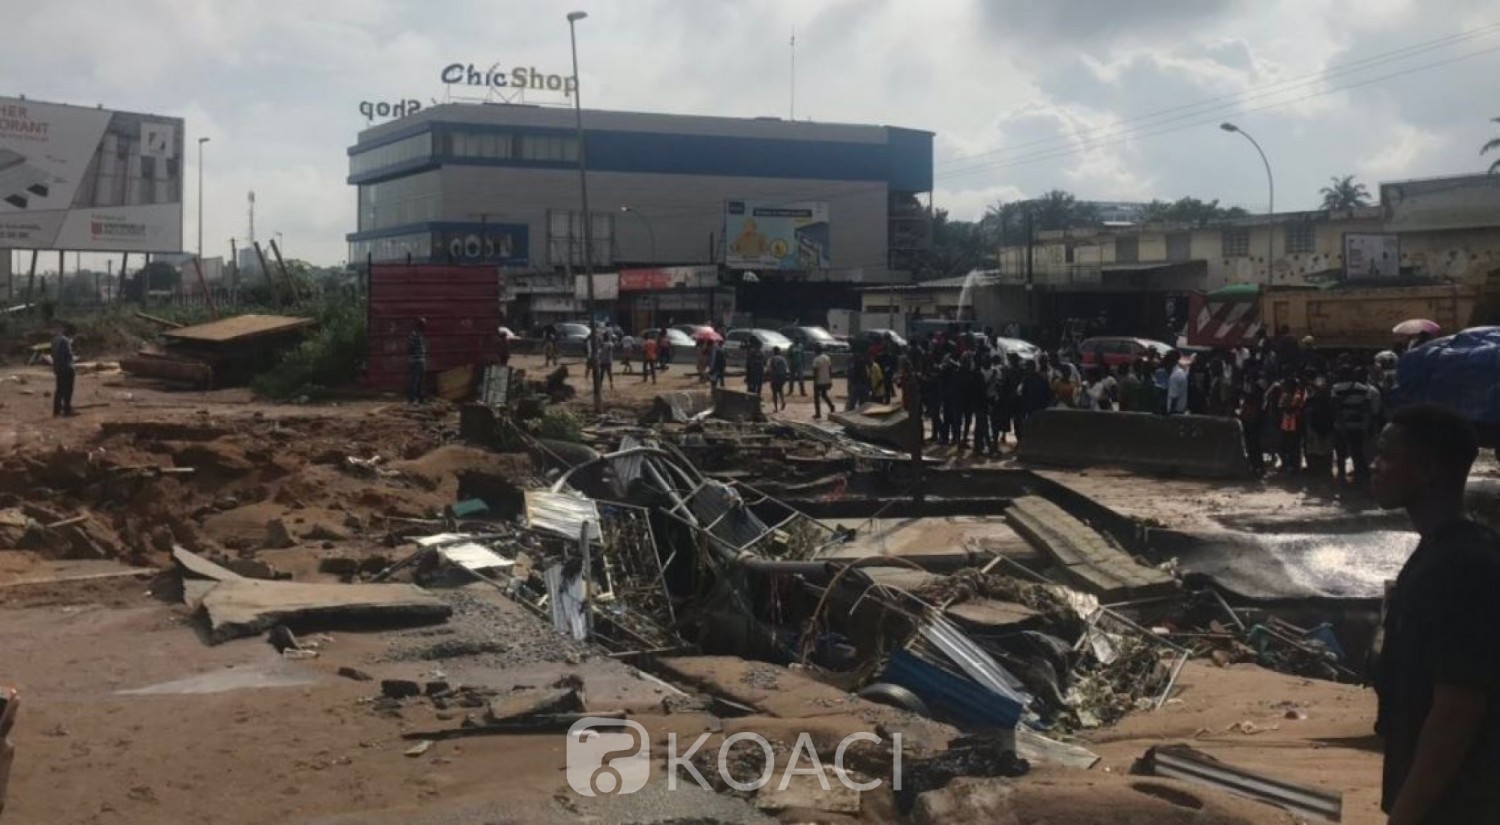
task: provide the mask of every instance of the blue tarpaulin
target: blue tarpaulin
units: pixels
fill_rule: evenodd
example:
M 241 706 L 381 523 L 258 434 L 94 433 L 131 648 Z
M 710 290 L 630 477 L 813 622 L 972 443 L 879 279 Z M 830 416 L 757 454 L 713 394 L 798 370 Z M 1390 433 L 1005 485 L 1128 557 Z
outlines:
M 1402 355 L 1397 368 L 1396 404 L 1423 402 L 1437 403 L 1451 408 L 1473 421 L 1488 424 L 1500 424 L 1500 327 L 1477 327 L 1427 343 Z

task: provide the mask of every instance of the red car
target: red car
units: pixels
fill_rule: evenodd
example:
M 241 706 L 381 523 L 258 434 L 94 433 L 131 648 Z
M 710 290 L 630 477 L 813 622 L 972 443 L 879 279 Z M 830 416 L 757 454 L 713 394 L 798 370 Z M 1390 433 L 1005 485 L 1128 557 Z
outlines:
M 1137 359 L 1145 357 L 1154 350 L 1159 359 L 1175 348 L 1164 343 L 1148 339 L 1127 337 L 1099 337 L 1085 340 L 1079 346 L 1080 360 L 1082 365 L 1087 366 L 1104 365 L 1110 367 L 1133 364 Z

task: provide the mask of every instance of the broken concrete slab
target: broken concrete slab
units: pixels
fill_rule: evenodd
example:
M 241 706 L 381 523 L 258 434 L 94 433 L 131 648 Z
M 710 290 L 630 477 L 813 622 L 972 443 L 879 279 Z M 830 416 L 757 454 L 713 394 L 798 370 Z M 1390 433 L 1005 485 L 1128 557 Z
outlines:
M 498 722 L 518 719 L 540 714 L 562 713 L 586 710 L 576 690 L 569 688 L 551 689 L 519 690 L 489 703 L 487 717 L 489 722 Z
M 1038 621 L 1041 615 L 1038 611 L 1018 603 L 982 598 L 978 598 L 950 606 L 946 610 L 951 616 L 972 624 L 991 628 L 1012 627 Z
M 184 573 L 200 579 L 205 579 L 217 582 L 245 579 L 245 577 L 236 572 L 196 554 L 180 546 L 174 545 L 172 549 L 173 560 Z
M 302 631 L 339 627 L 381 627 L 437 623 L 445 620 L 453 613 L 450 606 L 415 586 L 404 584 L 372 584 L 364 585 L 320 584 L 243 579 L 221 582 L 202 599 L 210 621 L 210 638 L 215 643 L 238 637 L 259 634 L 277 624 L 284 623 Z

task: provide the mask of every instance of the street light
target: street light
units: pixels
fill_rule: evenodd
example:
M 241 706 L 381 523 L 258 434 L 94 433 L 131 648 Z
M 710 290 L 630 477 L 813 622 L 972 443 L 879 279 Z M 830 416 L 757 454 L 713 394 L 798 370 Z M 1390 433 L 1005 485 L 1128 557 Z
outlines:
M 1266 283 L 1269 287 L 1272 281 L 1273 267 L 1272 261 L 1274 248 L 1274 224 L 1269 222 L 1270 216 L 1274 214 L 1274 180 L 1269 162 L 1263 150 L 1254 138 L 1231 122 L 1224 122 L 1219 126 L 1223 131 L 1239 134 L 1249 141 L 1262 159 L 1268 179 L 1267 272 Z
M 639 218 L 645 226 L 648 233 L 651 253 L 651 261 L 653 264 L 660 263 L 657 259 L 657 252 L 653 226 L 648 218 L 641 212 L 627 205 L 622 205 L 619 210 L 623 213 L 627 213 L 632 214 Z
M 567 13 L 566 19 L 569 23 L 574 85 L 573 90 L 575 114 L 577 153 L 583 224 L 584 257 L 590 337 L 590 346 L 595 348 L 596 352 L 600 342 L 595 340 L 596 328 L 594 313 L 594 279 L 592 257 L 591 215 L 589 209 L 583 122 L 581 103 L 581 80 L 579 72 L 576 39 L 576 23 L 586 18 L 588 13 L 581 11 Z M 602 371 L 596 368 L 593 372 L 593 400 L 596 414 L 602 412 Z
M 203 254 L 203 202 L 204 144 L 211 140 L 207 136 L 198 138 L 198 210 L 197 255 L 201 262 Z

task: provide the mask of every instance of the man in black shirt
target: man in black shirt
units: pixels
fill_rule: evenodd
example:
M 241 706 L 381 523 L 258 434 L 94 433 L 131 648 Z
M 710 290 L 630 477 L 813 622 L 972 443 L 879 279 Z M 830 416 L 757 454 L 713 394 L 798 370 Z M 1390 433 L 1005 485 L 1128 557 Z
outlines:
M 1403 569 L 1390 596 L 1373 667 L 1380 710 L 1375 727 L 1385 746 L 1382 805 L 1393 825 L 1500 823 L 1500 612 L 1494 607 L 1500 591 L 1500 537 L 1465 517 L 1463 501 L 1467 475 L 1478 452 L 1473 427 L 1455 412 L 1438 406 L 1416 405 L 1399 410 L 1379 438 L 1371 492 L 1382 507 L 1406 509 L 1422 541 Z

